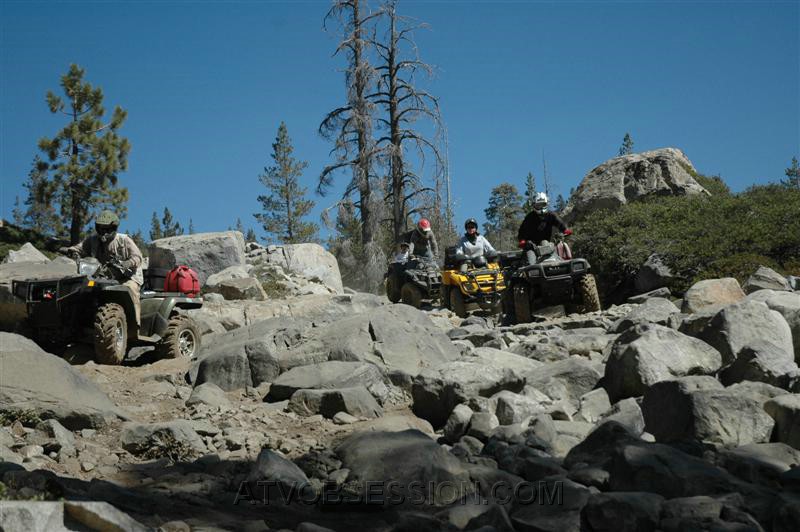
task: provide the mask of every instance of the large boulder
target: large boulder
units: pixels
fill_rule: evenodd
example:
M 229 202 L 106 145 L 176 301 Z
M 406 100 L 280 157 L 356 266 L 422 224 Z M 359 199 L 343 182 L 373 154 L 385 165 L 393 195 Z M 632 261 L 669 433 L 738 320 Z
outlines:
M 774 398 L 768 401 L 764 406 L 765 410 L 775 421 L 775 439 L 780 442 L 786 443 L 796 449 L 800 449 L 800 394 L 786 394 Z
M 786 386 L 790 378 L 796 376 L 799 370 L 796 364 L 791 330 L 787 322 L 779 312 L 772 310 L 763 302 L 751 300 L 746 300 L 728 306 L 719 311 L 702 329 L 697 336 L 718 350 L 726 367 L 721 376 L 722 382 L 729 384 L 743 380 L 760 381 L 781 386 Z
M 113 403 L 99 387 L 60 358 L 45 352 L 31 341 L 18 335 L 0 332 L 0 408 L 9 411 L 32 411 L 42 419 L 54 418 L 71 430 L 100 427 L 120 418 L 127 418 L 126 414 Z
M 666 286 L 672 279 L 674 275 L 670 268 L 663 261 L 657 254 L 651 254 L 638 271 L 634 279 L 634 285 L 638 293 L 646 293 Z
M 792 291 L 790 284 L 786 278 L 768 267 L 760 266 L 745 282 L 742 288 L 747 295 L 760 290 Z
M 222 280 L 217 282 L 212 286 L 206 285 L 204 292 L 209 293 L 219 293 L 227 300 L 243 300 L 264 301 L 268 299 L 267 295 L 261 284 L 256 278 L 249 277 L 238 278 Z
M 661 149 L 616 157 L 605 162 L 590 171 L 584 178 L 571 198 L 563 216 L 568 220 L 572 220 L 594 210 L 613 209 L 636 199 L 650 195 L 688 195 L 709 193 L 692 177 L 695 172 L 693 165 L 681 150 L 674 148 Z
M 612 327 L 612 331 L 618 332 L 622 332 L 632 326 L 648 323 L 654 323 L 664 325 L 668 325 L 671 317 L 680 313 L 680 311 L 669 299 L 658 297 L 646 299 L 643 303 L 632 310 L 623 317 L 616 321 Z
M 241 233 L 237 231 L 225 231 L 227 232 L 201 233 L 164 238 L 153 241 L 149 246 L 149 267 L 154 268 L 171 269 L 178 265 L 187 265 L 197 272 L 201 286 L 205 284 L 207 278 L 213 274 L 218 273 L 231 266 L 241 266 L 245 264 L 245 248 L 244 239 Z
M 45 263 L 25 262 L 16 262 L 0 264 L 0 330 L 12 331 L 26 316 L 26 305 L 24 300 L 16 297 L 12 292 L 12 281 L 17 280 L 54 279 L 76 274 L 77 270 L 75 262 L 50 261 Z
M 301 415 L 308 416 L 318 414 L 330 419 L 340 412 L 344 412 L 358 418 L 376 418 L 382 415 L 383 411 L 369 391 L 363 385 L 354 387 L 337 389 L 313 390 L 302 389 L 295 392 L 291 397 L 288 408 Z
M 363 362 L 327 361 L 321 363 L 295 367 L 277 377 L 272 383 L 270 389 L 270 399 L 278 401 L 291 398 L 298 390 L 330 390 L 360 386 L 364 387 L 377 398 L 383 401 L 388 397 L 389 391 L 385 383 L 384 378 L 377 366 Z
M 256 252 L 251 252 L 251 262 L 262 261 L 267 264 L 277 265 L 286 271 L 312 280 L 316 279 L 339 294 L 343 293 L 343 287 L 338 263 L 333 255 L 317 243 L 302 243 L 276 246 L 269 246 L 265 248 L 257 248 Z
M 604 385 L 613 402 L 628 397 L 642 396 L 649 387 L 658 382 L 688 375 L 713 375 L 721 367 L 722 359 L 718 351 L 704 342 L 664 326 L 647 324 L 634 327 L 619 336 L 612 346 L 605 370 Z
M 399 370 L 412 376 L 427 368 L 434 368 L 459 358 L 459 351 L 442 331 L 434 325 L 425 313 L 407 305 L 387 305 L 367 312 L 343 318 L 328 325 L 312 329 L 308 335 L 308 339 L 289 349 L 286 354 L 286 366 L 293 366 L 291 361 L 294 357 L 303 360 L 312 355 L 332 360 L 371 362 L 386 371 Z
M 17 250 L 10 250 L 7 256 L 3 261 L 3 263 L 18 263 L 22 262 L 29 263 L 47 263 L 51 260 L 32 245 L 30 242 L 26 243 Z
M 790 326 L 794 347 L 795 361 L 800 363 L 800 293 L 794 292 L 777 291 L 764 289 L 754 292 L 747 296 L 746 300 L 759 301 L 764 303 L 772 310 L 779 312 Z
M 737 280 L 733 278 L 723 278 L 719 279 L 710 279 L 697 282 L 688 289 L 684 295 L 682 311 L 686 313 L 695 313 L 703 310 L 714 309 L 718 309 L 726 305 L 737 302 L 744 298 L 745 294 L 742 290 Z
M 643 397 L 642 408 L 647 432 L 653 434 L 658 442 L 691 441 L 702 441 L 730 447 L 769 441 L 774 422 L 762 407 L 767 397 L 754 393 L 744 393 L 742 389 L 735 388 L 725 389 L 713 377 L 699 376 L 659 382 L 650 387 Z
M 348 482 L 353 482 L 364 485 L 370 482 L 379 483 L 384 487 L 394 483 L 397 489 L 408 498 L 416 486 L 432 499 L 432 503 L 436 505 L 452 503 L 454 495 L 461 499 L 462 490 L 471 490 L 470 475 L 462 462 L 439 445 L 428 436 L 417 430 L 407 430 L 400 432 L 362 432 L 351 435 L 336 448 L 336 454 L 342 462 L 342 467 L 349 470 Z M 435 489 L 428 491 L 432 483 L 447 483 L 452 489 L 445 490 Z

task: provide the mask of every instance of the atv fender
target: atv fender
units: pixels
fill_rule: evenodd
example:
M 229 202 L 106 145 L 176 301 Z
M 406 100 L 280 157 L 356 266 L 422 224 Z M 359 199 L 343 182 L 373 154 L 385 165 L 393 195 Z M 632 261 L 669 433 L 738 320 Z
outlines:
M 100 292 L 100 299 L 102 303 L 117 303 L 124 309 L 126 320 L 128 327 L 128 338 L 136 338 L 138 335 L 135 313 L 135 309 L 133 305 L 133 296 L 129 287 L 122 285 L 117 285 L 113 286 L 109 286 Z
M 151 335 L 163 336 L 168 326 L 170 317 L 176 313 L 183 313 L 185 309 L 200 308 L 203 302 L 197 298 L 185 297 L 166 297 L 162 302 L 157 313 L 153 319 Z

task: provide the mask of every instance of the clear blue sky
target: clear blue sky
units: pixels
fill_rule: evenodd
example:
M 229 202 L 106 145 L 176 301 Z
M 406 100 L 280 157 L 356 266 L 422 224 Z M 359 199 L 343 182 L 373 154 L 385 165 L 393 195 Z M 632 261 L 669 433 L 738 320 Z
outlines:
M 684 150 L 701 173 L 720 174 L 735 189 L 781 178 L 792 156 L 800 154 L 800 54 L 798 2 L 402 2 L 399 11 L 431 25 L 416 37 L 423 58 L 439 68 L 428 88 L 439 97 L 449 133 L 451 170 L 457 217 L 482 216 L 490 189 L 505 180 L 521 187 L 529 169 L 541 176 L 543 150 L 554 184 L 566 195 L 592 167 L 615 155 L 626 130 L 633 136 L 636 151 L 674 145 Z M 131 196 L 125 230 L 148 229 L 151 212 L 168 206 L 185 226 L 191 216 L 197 231 L 222 230 L 239 218 L 255 227 L 256 197 L 263 190 L 256 177 L 269 162 L 270 146 L 281 120 L 286 122 L 298 156 L 310 163 L 303 180 L 312 191 L 320 169 L 328 162 L 330 145 L 316 134 L 323 114 L 344 101 L 344 85 L 340 59 L 330 57 L 337 41 L 321 27 L 329 2 L 144 2 L 0 2 L 0 158 L 0 215 L 9 219 L 15 196 L 25 194 L 22 185 L 41 136 L 52 136 L 64 123 L 48 111 L 44 97 L 73 61 L 86 69 L 88 80 L 104 89 L 107 110 L 121 104 L 130 115 L 121 132 L 132 141 L 129 170 L 120 176 Z M 338 197 L 337 191 L 318 199 L 314 217 Z

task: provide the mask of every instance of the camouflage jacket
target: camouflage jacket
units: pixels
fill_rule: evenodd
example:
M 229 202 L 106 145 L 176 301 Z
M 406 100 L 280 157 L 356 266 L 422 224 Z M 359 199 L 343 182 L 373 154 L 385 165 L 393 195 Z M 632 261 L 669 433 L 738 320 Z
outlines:
M 122 233 L 117 233 L 112 241 L 107 244 L 103 244 L 100 240 L 98 234 L 91 234 L 80 243 L 68 249 L 76 251 L 83 257 L 94 257 L 102 264 L 104 264 L 113 258 L 122 263 L 129 260 L 135 272 L 130 278 L 140 286 L 143 284 L 143 278 L 142 267 L 143 257 L 139 249 L 131 237 Z

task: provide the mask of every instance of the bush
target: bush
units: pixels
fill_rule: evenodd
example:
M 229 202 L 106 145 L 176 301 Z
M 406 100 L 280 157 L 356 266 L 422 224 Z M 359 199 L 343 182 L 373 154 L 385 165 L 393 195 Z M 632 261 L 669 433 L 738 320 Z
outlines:
M 680 293 L 697 280 L 726 276 L 745 278 L 761 264 L 780 271 L 788 271 L 797 267 L 800 254 L 800 190 L 771 184 L 752 187 L 738 194 L 723 193 L 710 196 L 651 196 L 613 210 L 594 211 L 575 223 L 575 252 L 589 260 L 603 290 L 607 293 L 628 282 L 651 253 L 657 253 L 676 275 L 672 289 Z M 702 178 L 704 186 L 711 180 L 719 192 L 724 184 L 717 178 Z

